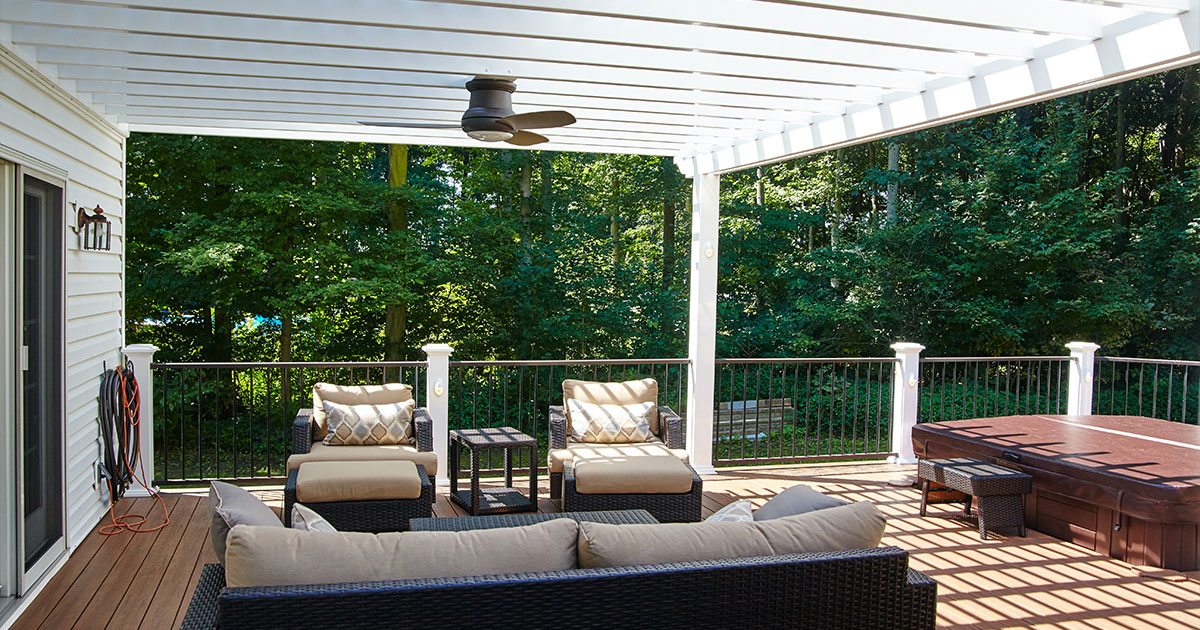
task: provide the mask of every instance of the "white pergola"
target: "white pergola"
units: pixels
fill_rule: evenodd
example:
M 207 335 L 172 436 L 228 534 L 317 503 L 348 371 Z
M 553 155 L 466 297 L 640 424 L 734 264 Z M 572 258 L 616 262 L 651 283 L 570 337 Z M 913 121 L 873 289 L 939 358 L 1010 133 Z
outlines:
M 690 356 L 688 446 L 698 470 L 711 471 L 713 366 L 716 321 L 719 174 L 924 128 L 1200 62 L 1200 0 L 74 0 L 0 0 L 0 43 L 123 131 L 493 147 L 470 139 L 458 130 L 384 129 L 359 125 L 360 120 L 445 123 L 457 121 L 466 106 L 465 81 L 476 75 L 516 78 L 515 110 L 568 109 L 579 119 L 576 125 L 546 132 L 552 141 L 536 149 L 669 155 L 694 180 L 689 345 Z

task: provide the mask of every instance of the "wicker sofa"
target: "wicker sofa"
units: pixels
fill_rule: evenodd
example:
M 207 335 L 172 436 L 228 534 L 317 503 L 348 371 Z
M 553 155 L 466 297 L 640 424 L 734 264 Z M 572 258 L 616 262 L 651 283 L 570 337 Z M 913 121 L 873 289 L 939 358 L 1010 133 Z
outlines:
M 373 386 L 360 386 L 340 387 L 319 382 L 314 388 L 314 408 L 299 409 L 293 423 L 292 453 L 287 462 L 287 470 L 294 470 L 304 462 L 315 461 L 407 460 L 424 467 L 425 472 L 431 477 L 436 476 L 439 463 L 433 449 L 433 422 L 427 408 L 416 408 L 413 412 L 413 444 L 404 444 L 380 446 L 328 446 L 322 442 L 326 431 L 323 422 L 323 413 L 316 413 L 322 404 L 321 391 L 335 390 L 343 397 L 332 402 L 359 403 L 379 403 L 402 402 L 412 398 L 411 387 L 398 383 Z
M 239 588 L 224 588 L 224 572 L 219 564 L 206 565 L 182 630 L 256 630 L 389 629 L 405 622 L 424 629 L 510 628 L 558 630 L 578 626 L 583 620 L 592 629 L 642 627 L 688 630 L 731 628 L 789 629 L 799 627 L 818 629 L 931 629 L 935 626 L 936 582 L 908 566 L 908 553 L 892 546 L 861 550 L 554 572 L 335 584 Z

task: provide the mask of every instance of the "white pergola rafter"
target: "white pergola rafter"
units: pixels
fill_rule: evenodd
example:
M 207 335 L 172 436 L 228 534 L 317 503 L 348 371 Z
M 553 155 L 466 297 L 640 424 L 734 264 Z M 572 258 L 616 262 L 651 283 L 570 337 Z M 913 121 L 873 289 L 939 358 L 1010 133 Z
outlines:
M 372 0 L 3 0 L 0 10 L 0 55 L 15 55 L 80 102 L 88 117 L 127 131 L 435 145 L 497 147 L 471 140 L 459 130 L 384 128 L 360 125 L 359 120 L 453 124 L 467 105 L 466 81 L 477 75 L 516 78 L 515 110 L 570 109 L 579 119 L 573 126 L 547 130 L 546 150 L 668 155 L 693 181 L 689 307 L 688 451 L 697 471 L 711 474 L 720 180 L 720 174 L 913 131 L 1200 62 L 1200 0 Z M 437 415 L 434 450 L 445 455 L 447 418 Z M 897 372 L 898 389 L 909 379 Z
M 359 120 L 443 123 L 455 121 L 466 104 L 465 81 L 476 74 L 517 78 L 517 111 L 561 108 L 576 112 L 578 124 L 549 134 L 553 141 L 539 148 L 672 155 L 687 174 L 730 171 L 921 128 L 1197 61 L 1200 51 L 1197 0 L 1078 1 L 1064 0 L 924 0 L 918 3 L 881 0 L 370 0 L 6 0 L 0 18 L 0 39 L 112 122 L 130 130 L 475 145 L 457 130 L 368 129 Z

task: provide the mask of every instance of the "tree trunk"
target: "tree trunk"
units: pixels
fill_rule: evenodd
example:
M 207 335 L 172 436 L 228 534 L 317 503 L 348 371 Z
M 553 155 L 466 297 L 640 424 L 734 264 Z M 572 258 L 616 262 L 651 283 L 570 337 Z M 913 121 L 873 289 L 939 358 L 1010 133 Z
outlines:
M 764 176 L 763 169 L 761 166 L 756 168 L 756 175 L 757 177 L 755 186 L 756 194 L 756 203 L 759 207 L 765 205 L 764 196 Z
M 676 210 L 674 202 L 668 199 L 664 201 L 663 206 L 664 212 L 662 238 L 663 259 L 662 264 L 662 287 L 665 291 L 670 288 L 675 260 L 675 248 L 674 244 L 676 221 Z
M 898 217 L 897 207 L 898 201 L 898 181 L 899 147 L 897 142 L 891 142 L 889 145 L 888 162 L 888 169 L 889 175 L 887 187 L 886 214 L 886 226 L 893 227 L 896 225 Z
M 219 306 L 213 308 L 213 352 L 212 361 L 217 362 L 232 362 L 232 349 L 233 313 L 229 310 Z
M 527 161 L 521 168 L 520 189 L 521 193 L 520 208 L 520 218 L 521 224 L 519 238 L 522 264 L 527 266 L 531 264 L 530 222 L 531 218 L 531 187 L 532 165 Z
M 1128 100 L 1128 91 L 1126 85 L 1119 85 L 1117 93 L 1115 143 L 1113 158 L 1113 170 L 1120 170 L 1125 168 L 1127 139 L 1126 108 Z M 1116 192 L 1118 208 L 1116 238 L 1116 248 L 1118 252 L 1123 251 L 1129 243 L 1130 212 L 1127 203 L 1127 181 L 1122 181 Z
M 281 321 L 280 338 L 279 361 L 285 363 L 292 361 L 293 357 L 292 350 L 292 343 L 294 319 L 292 314 L 288 313 L 282 316 Z M 281 399 L 284 403 L 285 409 L 289 409 L 288 405 L 291 401 L 291 389 L 290 370 L 284 367 L 281 371 Z
M 624 260 L 624 253 L 621 242 L 620 225 L 619 202 L 621 198 L 621 182 L 619 177 L 614 177 L 614 195 L 612 201 L 612 209 L 610 217 L 610 236 L 613 242 L 612 259 L 612 263 L 614 267 L 620 266 Z
M 840 217 L 841 213 L 840 198 L 840 184 L 838 168 L 842 161 L 843 149 L 837 149 L 835 153 L 832 191 L 831 195 L 829 223 L 831 249 L 837 250 L 840 240 Z M 831 287 L 835 289 L 839 287 L 839 279 L 831 276 L 830 283 Z
M 406 353 L 407 304 L 401 301 L 387 305 L 385 311 L 385 360 L 392 361 L 403 360 Z M 408 147 L 404 145 L 389 145 L 389 186 L 394 189 L 404 187 L 407 183 L 407 167 Z M 395 202 L 388 205 L 388 230 L 395 234 L 405 234 L 407 230 L 407 203 Z

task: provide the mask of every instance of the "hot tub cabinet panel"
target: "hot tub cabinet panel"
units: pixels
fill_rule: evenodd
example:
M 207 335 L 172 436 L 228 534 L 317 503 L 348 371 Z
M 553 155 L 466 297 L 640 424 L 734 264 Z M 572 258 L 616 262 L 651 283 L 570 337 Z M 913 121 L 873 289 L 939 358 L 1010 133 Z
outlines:
M 1055 416 L 1048 415 L 987 418 L 917 425 L 913 432 L 914 451 L 921 458 L 971 457 L 1004 461 L 1033 476 L 1033 492 L 1026 497 L 1026 522 L 1028 527 L 1130 563 L 1186 571 L 1200 570 L 1200 427 L 1141 417 L 1121 416 Z

